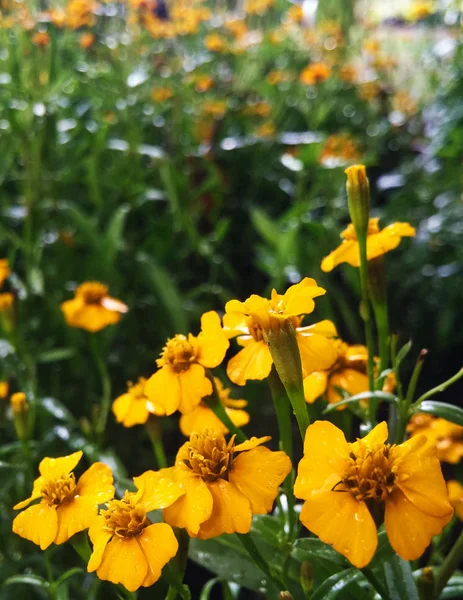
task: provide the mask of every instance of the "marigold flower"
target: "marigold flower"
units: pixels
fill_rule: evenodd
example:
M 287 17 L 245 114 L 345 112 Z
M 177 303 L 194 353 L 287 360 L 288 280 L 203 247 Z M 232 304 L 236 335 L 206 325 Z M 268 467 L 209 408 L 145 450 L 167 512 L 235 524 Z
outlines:
M 450 504 L 452 505 L 459 519 L 463 521 L 463 487 L 458 481 L 454 480 L 447 481 L 447 489 L 448 491 Z
M 95 36 L 93 33 L 89 32 L 86 32 L 82 33 L 79 40 L 79 44 L 81 48 L 86 49 L 90 48 L 94 43 L 95 41 Z
M 166 415 L 172 415 L 177 409 L 184 414 L 191 413 L 199 404 L 204 397 L 212 394 L 212 385 L 206 374 L 205 368 L 214 368 L 221 363 L 229 346 L 229 342 L 222 330 L 219 315 L 214 311 L 209 311 L 201 316 L 201 331 L 198 336 L 177 334 L 174 338 L 168 340 L 157 362 L 159 370 L 150 377 L 145 386 L 145 393 L 154 404 L 164 410 Z
M 201 431 L 205 429 L 217 431 L 225 435 L 229 432 L 227 428 L 209 407 L 202 401 L 192 412 L 187 415 L 182 415 L 179 422 L 179 426 L 182 433 L 187 437 L 197 431 Z M 249 423 L 250 417 L 248 413 L 242 409 L 247 406 L 247 401 L 242 399 L 229 399 L 230 389 L 224 387 L 222 382 L 218 378 L 214 377 L 214 382 L 221 402 L 225 408 L 226 412 L 236 427 L 241 427 Z
M 178 543 L 171 527 L 164 523 L 151 523 L 147 516 L 148 512 L 165 507 L 176 500 L 183 491 L 180 486 L 165 477 L 168 468 L 157 472 L 149 471 L 133 479 L 138 491 L 134 493 L 126 492 L 121 500 L 114 499 L 108 502 L 107 509 L 102 511 L 93 521 L 89 530 L 89 536 L 94 547 L 87 568 L 89 572 L 95 571 L 99 578 L 116 584 L 120 583 L 128 590 L 132 592 L 141 587 L 149 587 L 159 579 L 162 569 L 177 552 Z
M 8 395 L 9 389 L 9 385 L 7 381 L 0 381 L 0 399 L 5 399 Z
M 173 97 L 173 92 L 171 88 L 165 87 L 159 87 L 161 88 L 156 88 L 151 91 L 151 95 L 152 99 L 156 102 L 164 102 L 172 97 Z
M 140 377 L 135 385 L 129 382 L 127 392 L 118 397 L 113 403 L 112 409 L 117 421 L 126 427 L 131 427 L 138 424 L 142 424 L 146 423 L 150 415 L 154 415 L 161 416 L 165 414 L 161 407 L 155 405 L 150 401 L 145 392 L 146 378 Z
M 47 46 L 50 42 L 50 35 L 46 31 L 44 32 L 36 32 L 33 36 L 31 41 L 35 45 L 43 48 Z
M 2 292 L 4 293 L 0 293 L 0 313 L 4 313 L 8 312 L 12 308 L 14 301 L 14 297 L 12 293 L 8 292 Z
M 13 532 L 37 544 L 43 550 L 53 543 L 62 544 L 76 533 L 88 528 L 97 515 L 98 505 L 111 499 L 114 495 L 113 478 L 109 466 L 99 462 L 95 463 L 76 481 L 73 471 L 82 457 L 82 450 L 70 455 L 58 458 L 44 458 L 39 465 L 40 478 L 35 479 L 31 496 L 13 507 L 17 510 L 27 507 L 31 502 L 40 498 L 40 503 L 30 506 L 16 517 L 13 522 Z
M 302 84 L 309 85 L 313 85 L 317 84 L 322 83 L 328 79 L 331 75 L 331 71 L 329 67 L 323 63 L 313 63 L 304 68 L 300 75 L 300 80 Z
M 190 536 L 206 539 L 226 533 L 246 533 L 250 531 L 253 514 L 265 514 L 271 511 L 279 486 L 291 469 L 291 461 L 283 451 L 272 451 L 260 445 L 269 441 L 270 437 L 254 438 L 236 446 L 233 438 L 227 443 L 222 433 L 207 430 L 200 433 L 192 434 L 189 441 L 182 446 L 177 454 L 175 466 L 170 470 L 172 478 L 182 484 L 184 493 L 171 505 L 164 510 L 164 520 L 172 526 L 185 528 Z
M 380 256 L 396 248 L 403 237 L 415 237 L 415 228 L 407 223 L 394 223 L 386 227 L 382 230 L 379 229 L 379 218 L 371 218 L 368 225 L 367 248 L 367 259 L 371 260 Z M 360 261 L 359 245 L 353 225 L 349 224 L 347 228 L 340 234 L 343 241 L 340 246 L 323 259 L 321 265 L 321 269 L 325 272 L 329 272 L 341 263 L 346 262 L 352 266 L 359 267 Z
M 23 413 L 28 410 L 26 393 L 22 392 L 15 392 L 10 398 L 10 403 L 14 414 L 15 413 Z
M 425 435 L 436 447 L 437 451 L 437 455 L 440 461 L 455 464 L 459 463 L 463 456 L 463 427 L 441 418 L 436 418 L 425 413 L 418 413 L 413 415 L 407 426 L 407 430 L 412 437 L 421 434 Z
M 96 332 L 102 330 L 107 326 L 119 322 L 122 313 L 128 312 L 128 307 L 120 301 L 112 297 L 108 296 L 108 287 L 102 283 L 96 282 L 85 282 L 76 289 L 74 299 L 66 301 L 61 304 L 61 308 L 64 314 L 67 324 L 73 327 L 84 329 L 91 332 Z
M 218 53 L 226 51 L 228 47 L 226 40 L 222 36 L 217 33 L 211 33 L 205 36 L 204 43 L 205 47 L 211 52 L 216 52 Z
M 342 431 L 329 422 L 317 421 L 308 428 L 304 444 L 304 456 L 299 465 L 294 491 L 296 496 L 305 500 L 300 517 L 303 524 L 324 542 L 331 545 L 357 568 L 362 568 L 371 561 L 377 546 L 377 525 L 383 510 L 386 532 L 393 550 L 405 560 L 414 560 L 422 555 L 434 535 L 439 534 L 452 517 L 453 510 L 449 503 L 446 488 L 435 449 L 424 436 L 417 436 L 399 445 L 386 444 L 388 433 L 386 422 L 382 422 L 364 438 L 348 444 Z
M 9 277 L 10 273 L 9 263 L 7 259 L 0 259 L 0 288 L 2 287 L 5 280 Z

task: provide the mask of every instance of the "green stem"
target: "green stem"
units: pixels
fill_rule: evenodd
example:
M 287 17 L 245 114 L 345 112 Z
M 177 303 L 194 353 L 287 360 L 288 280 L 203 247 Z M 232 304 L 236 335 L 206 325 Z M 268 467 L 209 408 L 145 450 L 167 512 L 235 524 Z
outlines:
M 379 353 L 380 358 L 379 375 L 387 369 L 389 364 L 389 328 L 388 311 L 386 302 L 373 302 L 373 306 L 378 335 Z M 383 379 L 380 379 L 377 383 L 377 389 L 382 389 L 383 383 Z
M 162 422 L 160 418 L 151 415 L 146 424 L 146 429 L 151 442 L 153 451 L 157 462 L 158 469 L 166 468 L 168 465 L 167 459 L 165 453 L 162 436 Z
M 399 420 L 397 428 L 396 441 L 398 444 L 402 443 L 405 437 L 406 428 L 411 412 L 411 407 L 416 388 L 424 362 L 424 358 L 427 352 L 428 351 L 422 351 L 416 363 L 408 386 L 406 395 L 399 405 Z
M 371 569 L 363 568 L 361 571 L 365 577 L 376 591 L 378 592 L 382 600 L 390 600 L 390 597 L 386 589 L 381 582 L 376 576 Z
M 260 552 L 249 534 L 241 534 L 237 533 L 236 535 L 257 567 L 263 571 L 266 576 L 270 579 L 279 591 L 283 591 L 286 590 L 286 586 L 281 580 L 278 575 L 273 572 Z
M 166 578 L 169 583 L 169 587 L 168 596 L 173 599 L 177 596 L 180 596 L 184 600 L 191 600 L 191 593 L 188 586 L 182 583 L 183 576 L 180 576 L 169 562 L 163 569 L 163 574 Z
M 212 384 L 213 392 L 211 396 L 203 399 L 204 403 L 209 407 L 228 430 L 231 433 L 235 435 L 238 442 L 245 442 L 248 438 L 242 431 L 242 430 L 235 425 L 227 413 L 220 399 L 220 397 L 211 372 L 207 371 L 207 375 Z
M 93 356 L 97 366 L 100 375 L 102 388 L 102 394 L 100 408 L 95 429 L 99 443 L 102 444 L 106 427 L 107 419 L 109 414 L 111 399 L 111 385 L 109 375 L 106 364 L 102 357 L 95 334 L 90 334 L 90 344 Z
M 443 391 L 462 377 L 463 377 L 463 367 L 452 377 L 441 384 L 430 390 L 424 394 L 413 404 L 413 408 L 418 408 L 421 403 L 425 400 L 434 395 Z
M 445 559 L 437 574 L 435 581 L 435 597 L 439 598 L 441 592 L 452 575 L 454 571 L 458 568 L 463 558 L 463 529 L 459 537 Z

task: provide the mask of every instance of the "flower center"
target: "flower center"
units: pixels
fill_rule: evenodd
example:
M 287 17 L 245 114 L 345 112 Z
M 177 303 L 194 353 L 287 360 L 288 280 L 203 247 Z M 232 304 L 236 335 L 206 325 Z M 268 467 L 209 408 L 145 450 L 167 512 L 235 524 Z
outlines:
M 98 282 L 87 282 L 82 284 L 77 288 L 76 292 L 76 296 L 82 297 L 86 304 L 100 304 L 102 300 L 108 293 L 108 287 L 105 285 Z
M 391 445 L 387 444 L 375 449 L 369 448 L 360 441 L 355 454 L 352 450 L 349 457 L 350 462 L 342 480 L 334 489 L 334 491 L 350 492 L 357 501 L 365 501 L 384 502 L 395 486 L 396 472 L 396 467 L 393 466 L 390 457 Z
M 192 433 L 188 446 L 188 459 L 184 460 L 184 464 L 192 471 L 201 477 L 204 481 L 213 481 L 219 478 L 226 478 L 233 460 L 234 444 L 234 437 L 227 443 L 223 435 L 213 431 L 206 430 L 201 433 Z
M 76 482 L 74 474 L 70 473 L 71 474 L 64 475 L 60 478 L 55 480 L 50 480 L 46 482 L 41 490 L 41 495 L 50 506 L 54 505 L 57 506 L 64 502 L 72 500 L 75 496 L 76 488 Z
M 104 517 L 105 523 L 104 527 L 107 532 L 122 538 L 131 538 L 140 534 L 144 528 L 148 526 L 150 522 L 141 506 L 138 506 L 134 500 L 135 493 L 126 492 L 124 496 L 121 500 L 114 499 L 109 502 L 107 510 L 103 510 L 100 514 Z
M 347 228 L 341 233 L 341 237 L 347 241 L 357 241 L 357 238 L 353 224 L 349 224 Z M 379 228 L 379 218 L 372 218 L 369 220 L 367 236 L 379 233 L 380 229 Z
M 246 324 L 248 328 L 249 332 L 249 333 L 253 338 L 256 341 L 262 341 L 263 339 L 263 331 L 261 325 L 251 317 L 246 318 Z
M 174 338 L 168 340 L 161 356 L 161 366 L 166 364 L 172 367 L 175 371 L 180 372 L 189 368 L 190 364 L 196 360 L 196 349 L 193 336 L 188 339 L 187 337 L 181 334 L 177 334 Z

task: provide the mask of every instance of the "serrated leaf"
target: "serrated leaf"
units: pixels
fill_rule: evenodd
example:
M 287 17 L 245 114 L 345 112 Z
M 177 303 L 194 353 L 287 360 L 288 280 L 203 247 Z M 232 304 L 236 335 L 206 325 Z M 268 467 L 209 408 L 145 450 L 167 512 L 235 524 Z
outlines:
M 417 407 L 416 412 L 422 412 L 430 414 L 434 416 L 443 418 L 453 423 L 463 426 L 463 409 L 457 406 L 441 402 L 430 400 L 425 400 Z

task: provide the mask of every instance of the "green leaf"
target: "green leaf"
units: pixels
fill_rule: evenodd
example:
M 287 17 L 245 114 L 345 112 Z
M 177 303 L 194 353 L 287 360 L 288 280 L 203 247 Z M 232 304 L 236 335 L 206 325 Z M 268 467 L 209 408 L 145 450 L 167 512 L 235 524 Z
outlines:
M 281 235 L 280 228 L 275 224 L 273 220 L 269 218 L 265 212 L 260 209 L 253 209 L 251 212 L 251 219 L 255 228 L 262 238 L 272 247 L 278 247 Z
M 104 257 L 104 260 L 111 265 L 120 247 L 123 237 L 123 232 L 126 218 L 130 210 L 128 206 L 122 204 L 115 212 L 110 222 L 101 247 L 101 252 Z
M 51 350 L 40 353 L 37 357 L 37 362 L 43 364 L 52 363 L 72 358 L 76 353 L 76 349 L 72 348 L 59 348 Z
M 49 586 L 49 583 L 43 578 L 39 576 L 30 574 L 32 575 L 19 575 L 13 576 L 5 580 L 2 585 L 7 585 L 22 584 L 36 586 L 46 590 Z
M 346 592 L 345 588 L 360 579 L 364 579 L 364 576 L 362 572 L 355 568 L 348 568 L 337 573 L 328 578 L 319 586 L 316 589 L 311 597 L 311 600 L 332 600 L 338 597 L 339 592 Z M 360 599 L 360 596 L 356 593 L 356 598 Z M 364 597 L 372 596 L 369 594 Z
M 463 597 L 463 576 L 459 575 L 453 575 L 447 583 L 443 591 L 441 592 L 440 599 L 443 600 L 455 598 L 459 599 Z
M 330 546 L 324 543 L 317 538 L 303 538 L 296 540 L 294 546 L 292 554 L 297 560 L 303 561 L 316 562 L 322 560 L 330 562 L 340 566 L 345 567 L 349 564 L 347 560 Z
M 369 392 L 363 392 L 350 397 L 334 404 L 327 406 L 323 412 L 323 414 L 327 414 L 334 411 L 339 407 L 353 403 L 357 403 L 362 400 L 373 398 L 381 400 L 392 403 L 397 403 L 398 401 L 397 397 L 393 394 L 380 391 L 376 391 L 372 392 L 368 391 Z
M 199 600 L 209 600 L 210 596 L 211 593 L 214 586 L 221 583 L 223 579 L 219 578 L 215 578 L 213 579 L 208 581 L 204 587 L 202 589 Z
M 53 585 L 57 588 L 59 586 L 70 578 L 77 574 L 85 574 L 85 572 L 82 568 L 76 567 L 70 569 L 64 573 L 55 581 Z
M 394 366 L 396 370 L 398 369 L 401 363 L 407 355 L 411 349 L 412 345 L 412 341 L 411 340 L 408 342 L 401 348 L 396 357 Z
M 38 399 L 37 403 L 37 407 L 42 410 L 50 414 L 57 419 L 73 425 L 77 426 L 77 421 L 70 411 L 69 411 L 65 405 L 58 400 L 52 397 L 46 397 Z
M 390 559 L 385 561 L 383 566 L 386 584 L 390 598 L 396 600 L 420 600 L 410 564 L 395 554 Z
M 417 407 L 416 412 L 422 412 L 434 415 L 434 416 L 443 418 L 458 425 L 463 426 L 463 409 L 459 407 L 442 402 L 430 400 L 425 400 Z

